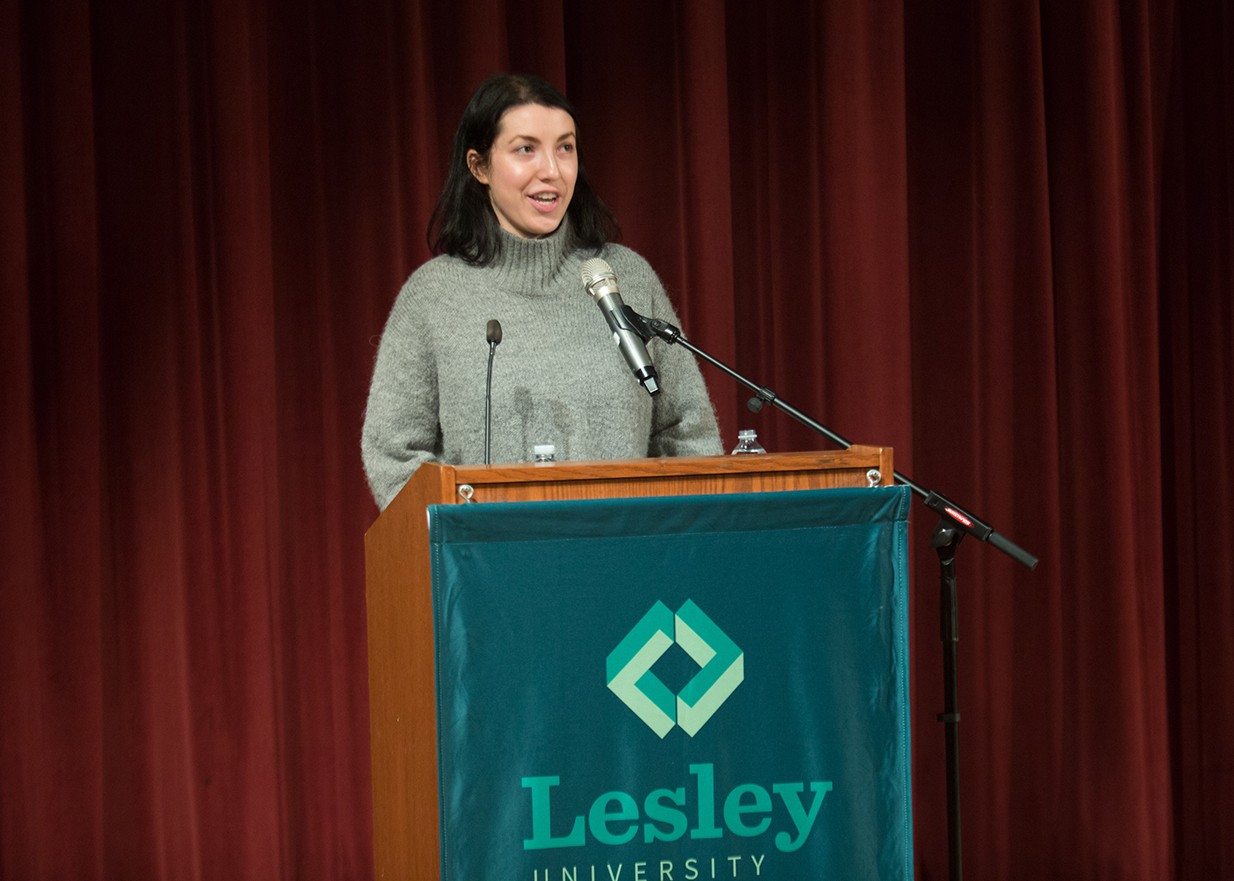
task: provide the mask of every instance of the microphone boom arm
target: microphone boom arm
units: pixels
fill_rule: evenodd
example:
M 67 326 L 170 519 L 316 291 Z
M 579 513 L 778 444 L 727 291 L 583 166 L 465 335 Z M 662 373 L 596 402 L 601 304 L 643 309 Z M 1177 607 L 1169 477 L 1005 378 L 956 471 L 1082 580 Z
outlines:
M 679 328 L 665 320 L 644 317 L 625 304 L 622 312 L 646 343 L 656 336 L 670 344 L 681 345 L 695 355 L 728 375 L 755 393 L 747 405 L 754 412 L 758 412 L 765 403 L 769 403 L 844 449 L 851 448 L 852 443 L 783 400 L 772 390 L 758 385 L 687 340 Z M 927 490 L 899 471 L 893 471 L 894 479 L 922 498 L 926 506 L 955 524 L 959 530 L 993 546 L 1030 569 L 1034 569 L 1039 562 L 1038 558 L 995 531 L 990 524 L 938 493 Z

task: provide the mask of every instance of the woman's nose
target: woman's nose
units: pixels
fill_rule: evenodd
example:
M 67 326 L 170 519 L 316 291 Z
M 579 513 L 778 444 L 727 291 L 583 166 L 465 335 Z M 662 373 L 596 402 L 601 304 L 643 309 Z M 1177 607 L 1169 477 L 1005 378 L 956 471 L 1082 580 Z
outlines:
M 543 151 L 541 161 L 539 167 L 539 174 L 542 179 L 552 179 L 559 176 L 558 161 L 551 151 Z

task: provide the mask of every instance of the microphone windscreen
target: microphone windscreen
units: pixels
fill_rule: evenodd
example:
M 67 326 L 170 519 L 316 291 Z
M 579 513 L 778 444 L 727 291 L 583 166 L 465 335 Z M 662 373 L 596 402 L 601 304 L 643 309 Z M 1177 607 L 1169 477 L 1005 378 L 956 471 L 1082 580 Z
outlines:
M 581 275 L 584 286 L 589 289 L 598 279 L 606 277 L 616 279 L 611 266 L 601 258 L 592 258 L 583 263 L 581 269 Z
M 502 328 L 500 322 L 496 319 L 491 319 L 487 322 L 486 341 L 495 345 L 500 344 L 502 340 Z

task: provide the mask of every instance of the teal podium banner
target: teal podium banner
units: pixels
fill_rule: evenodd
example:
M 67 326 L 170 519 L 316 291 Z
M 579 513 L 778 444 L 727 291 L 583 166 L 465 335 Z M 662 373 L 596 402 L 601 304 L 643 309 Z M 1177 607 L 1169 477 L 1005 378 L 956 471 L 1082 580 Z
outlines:
M 436 506 L 429 508 L 433 585 L 443 881 L 695 881 L 699 879 L 912 879 L 906 534 L 909 494 L 904 487 L 643 499 Z

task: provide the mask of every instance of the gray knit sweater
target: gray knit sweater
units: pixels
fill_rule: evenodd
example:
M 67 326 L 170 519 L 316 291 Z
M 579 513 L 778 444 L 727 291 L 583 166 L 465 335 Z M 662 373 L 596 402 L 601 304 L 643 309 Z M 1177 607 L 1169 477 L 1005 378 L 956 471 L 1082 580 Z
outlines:
M 524 239 L 502 232 L 503 257 L 489 266 L 476 268 L 455 257 L 439 256 L 416 270 L 398 294 L 378 348 L 362 434 L 363 461 L 374 498 L 383 510 L 424 460 L 471 465 L 483 461 L 484 405 L 488 347 L 485 336 L 488 319 L 499 319 L 504 332 L 493 366 L 491 451 L 493 463 L 528 462 L 536 444 L 555 444 L 557 460 L 574 460 L 718 454 L 722 452 L 715 416 L 698 367 L 689 351 L 654 339 L 647 347 L 660 375 L 661 394 L 652 399 L 633 376 L 614 343 L 603 316 L 581 285 L 580 266 L 593 252 L 565 253 L 563 230 L 545 239 Z M 679 323 L 653 269 L 631 249 L 607 244 L 600 254 L 614 269 L 623 300 L 641 314 Z

